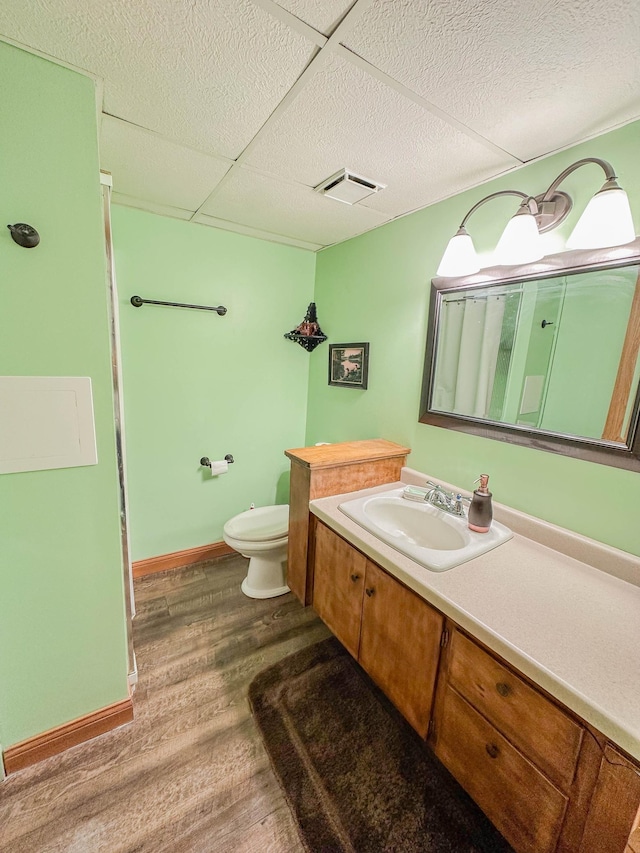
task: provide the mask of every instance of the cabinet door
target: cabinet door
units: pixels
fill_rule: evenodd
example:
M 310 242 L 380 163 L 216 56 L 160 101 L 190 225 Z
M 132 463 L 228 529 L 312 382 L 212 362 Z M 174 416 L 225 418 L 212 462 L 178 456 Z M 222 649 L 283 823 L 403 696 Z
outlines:
M 359 662 L 377 684 L 422 737 L 426 737 L 431 711 L 443 623 L 443 616 L 415 594 L 374 564 L 368 561 L 366 568 L 366 580 L 361 633 Z
M 640 813 L 640 769 L 620 753 L 608 745 L 604 751 L 597 783 L 590 806 L 584 835 L 579 853 L 627 853 L 636 849 L 635 836 L 632 842 L 630 836 L 638 824 Z
M 359 645 L 362 603 L 366 565 L 366 558 L 322 523 L 318 523 L 316 528 L 313 606 L 320 617 L 350 653 L 357 659 Z

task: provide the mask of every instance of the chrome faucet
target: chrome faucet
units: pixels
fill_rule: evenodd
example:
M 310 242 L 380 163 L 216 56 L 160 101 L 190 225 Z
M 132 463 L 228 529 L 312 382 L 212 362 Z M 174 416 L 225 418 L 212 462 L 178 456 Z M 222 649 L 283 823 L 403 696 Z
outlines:
M 454 492 L 449 492 L 445 490 L 438 484 L 428 481 L 426 485 L 431 487 L 425 497 L 425 501 L 442 510 L 460 517 L 465 517 L 463 501 L 470 502 L 470 498 Z

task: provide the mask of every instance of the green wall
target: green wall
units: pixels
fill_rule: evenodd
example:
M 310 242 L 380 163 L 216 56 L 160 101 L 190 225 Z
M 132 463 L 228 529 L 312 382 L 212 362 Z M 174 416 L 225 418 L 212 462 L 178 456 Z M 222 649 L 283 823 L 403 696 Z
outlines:
M 302 250 L 114 205 L 113 225 L 120 308 L 125 419 L 132 558 L 136 560 L 220 541 L 224 522 L 252 504 L 263 505 L 288 502 L 288 463 L 283 450 L 304 444 L 309 362 L 309 353 L 282 336 L 301 321 L 314 292 L 315 254 Z M 229 312 L 221 318 L 216 313 L 155 306 L 133 307 L 129 301 L 134 293 L 150 299 L 226 306 Z M 228 473 L 215 478 L 198 464 L 202 456 L 220 460 L 229 452 L 235 460 Z
M 127 664 L 106 296 L 104 251 L 93 83 L 89 79 L 0 42 L 0 355 L 1 375 L 91 376 L 93 387 L 99 464 L 95 466 L 0 475 L 0 739 L 5 747 L 127 697 Z M 20 221 L 32 224 L 41 234 L 41 246 L 27 251 L 12 242 L 6 224 Z
M 640 478 L 639 474 L 421 424 L 418 420 L 430 285 L 445 246 L 469 208 L 482 197 L 496 190 L 514 188 L 536 194 L 542 192 L 563 168 L 582 157 L 595 156 L 611 160 L 630 198 L 636 224 L 640 226 L 640 172 L 637 153 L 640 146 L 640 122 L 635 123 L 520 169 L 517 173 L 495 180 L 324 251 L 318 254 L 315 297 L 321 325 L 332 342 L 370 341 L 369 390 L 359 391 L 327 386 L 327 348 L 320 347 L 311 356 L 307 443 L 382 436 L 413 447 L 409 465 L 469 490 L 480 471 L 489 471 L 496 500 L 640 556 L 640 528 L 637 523 L 637 508 L 640 504 Z M 561 249 L 553 242 L 567 237 L 589 198 L 603 183 L 602 171 L 596 166 L 582 167 L 562 185 L 574 197 L 575 209 L 563 225 L 549 236 L 549 251 Z M 493 249 L 508 218 L 514 211 L 512 198 L 493 202 L 474 215 L 469 227 L 480 254 Z

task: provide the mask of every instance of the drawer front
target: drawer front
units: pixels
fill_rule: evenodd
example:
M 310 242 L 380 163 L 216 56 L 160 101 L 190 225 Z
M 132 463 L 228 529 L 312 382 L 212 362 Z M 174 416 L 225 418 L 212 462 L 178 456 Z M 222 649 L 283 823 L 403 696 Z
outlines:
M 518 853 L 551 853 L 555 850 L 568 800 L 534 765 L 523 756 L 455 691 L 446 687 L 441 727 L 437 733 L 436 754 Z
M 555 705 L 462 634 L 455 630 L 452 638 L 449 683 L 521 751 L 549 776 L 552 781 L 565 791 L 573 781 L 583 735 L 582 727 Z

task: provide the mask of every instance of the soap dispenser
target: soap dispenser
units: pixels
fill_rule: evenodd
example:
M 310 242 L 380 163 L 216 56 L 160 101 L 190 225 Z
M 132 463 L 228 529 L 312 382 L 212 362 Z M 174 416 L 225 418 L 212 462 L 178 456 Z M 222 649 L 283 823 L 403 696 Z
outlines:
M 468 526 L 470 530 L 480 533 L 487 533 L 490 528 L 493 516 L 492 505 L 492 495 L 488 488 L 489 475 L 485 474 L 481 474 L 478 480 L 474 481 L 481 483 L 474 492 L 468 512 Z

